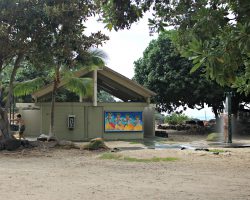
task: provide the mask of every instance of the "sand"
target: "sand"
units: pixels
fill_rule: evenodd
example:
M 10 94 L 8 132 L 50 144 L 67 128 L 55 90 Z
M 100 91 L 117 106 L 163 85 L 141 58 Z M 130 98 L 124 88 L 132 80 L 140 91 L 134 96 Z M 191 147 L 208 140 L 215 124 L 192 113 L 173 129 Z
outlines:
M 175 157 L 180 160 L 165 162 L 128 162 L 120 160 L 105 160 L 98 158 L 105 152 L 92 152 L 74 149 L 67 150 L 59 148 L 51 149 L 42 149 L 22 150 L 14 152 L 0 151 L 0 199 L 15 200 L 73 200 L 96 199 L 110 199 L 114 200 L 123 199 L 140 199 L 144 200 L 151 199 L 179 199 L 184 200 L 203 199 L 215 200 L 220 199 L 240 199 L 245 200 L 250 199 L 250 148 L 243 148 L 239 149 L 231 148 L 224 149 L 224 152 L 217 155 L 210 152 L 189 150 L 169 149 L 156 150 L 154 149 L 148 149 L 142 144 L 133 143 L 121 141 L 107 142 L 109 147 L 123 147 L 124 150 L 114 153 L 137 158 L 168 157 Z M 171 144 L 176 143 L 178 138 L 182 143 L 183 136 L 175 136 L 161 142 Z M 193 136 L 192 139 L 198 140 L 188 142 L 205 143 L 203 136 Z M 139 150 L 130 150 L 134 148 Z

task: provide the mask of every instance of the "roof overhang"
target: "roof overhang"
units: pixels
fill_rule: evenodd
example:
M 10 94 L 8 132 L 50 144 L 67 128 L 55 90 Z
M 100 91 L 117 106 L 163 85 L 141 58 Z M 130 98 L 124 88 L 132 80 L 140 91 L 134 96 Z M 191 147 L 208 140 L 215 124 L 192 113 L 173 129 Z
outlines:
M 134 81 L 122 75 L 107 67 L 103 67 L 103 68 L 97 71 L 97 88 L 103 90 L 120 99 L 124 101 L 140 101 L 144 102 L 145 101 L 149 98 L 156 95 L 157 94 L 140 85 Z M 32 96 L 34 99 L 38 99 L 52 92 L 53 88 L 53 84 L 52 83 L 33 93 Z M 89 76 L 92 70 L 88 69 L 83 69 L 78 71 L 73 75 L 76 77 L 80 77 Z M 63 78 L 58 86 L 58 88 L 63 87 L 63 86 L 68 83 Z

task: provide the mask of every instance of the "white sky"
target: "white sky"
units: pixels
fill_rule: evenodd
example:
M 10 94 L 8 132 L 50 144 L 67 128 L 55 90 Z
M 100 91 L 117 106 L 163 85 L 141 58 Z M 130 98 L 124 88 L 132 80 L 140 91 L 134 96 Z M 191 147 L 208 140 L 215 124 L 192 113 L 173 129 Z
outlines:
M 86 25 L 87 27 L 87 34 L 100 30 L 106 35 L 110 37 L 110 38 L 100 49 L 104 50 L 108 56 L 106 63 L 108 67 L 129 78 L 132 78 L 134 75 L 134 67 L 133 62 L 137 60 L 143 56 L 143 52 L 148 45 L 150 41 L 157 38 L 157 33 L 153 36 L 149 36 L 148 21 L 148 17 L 150 17 L 150 14 L 146 14 L 145 17 L 138 22 L 132 25 L 132 27 L 128 30 L 110 31 L 104 28 L 104 24 L 96 21 L 96 19 L 92 18 L 88 20 Z M 205 119 L 205 114 L 207 119 L 210 119 L 214 117 L 213 113 L 212 113 L 211 109 L 206 107 L 206 109 L 199 110 L 187 109 L 184 113 L 189 116 L 196 118 Z
M 133 62 L 143 56 L 143 52 L 146 48 L 151 40 L 157 38 L 157 33 L 153 36 L 149 36 L 148 21 L 149 13 L 144 18 L 137 23 L 133 24 L 129 30 L 110 31 L 104 28 L 104 24 L 101 23 L 92 18 L 88 21 L 86 25 L 88 29 L 87 28 L 87 33 L 95 32 L 100 30 L 106 35 L 110 37 L 110 38 L 100 49 L 104 50 L 108 55 L 107 66 L 112 69 L 116 71 L 129 78 L 132 78 L 134 75 L 134 71 Z

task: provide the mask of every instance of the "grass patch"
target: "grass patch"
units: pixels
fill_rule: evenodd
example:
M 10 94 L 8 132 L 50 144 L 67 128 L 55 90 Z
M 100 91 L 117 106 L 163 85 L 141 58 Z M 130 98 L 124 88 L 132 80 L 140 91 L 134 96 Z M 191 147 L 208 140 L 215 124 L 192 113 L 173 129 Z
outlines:
M 216 153 L 224 153 L 226 151 L 219 149 L 209 149 L 209 152 Z
M 105 153 L 101 155 L 100 158 L 103 159 L 120 160 L 130 162 L 161 162 L 176 161 L 180 159 L 173 157 L 163 157 L 165 158 L 155 157 L 146 159 L 144 158 L 136 158 L 125 156 L 118 154 L 109 153 Z
M 104 153 L 99 157 L 102 159 L 109 159 L 118 160 L 122 158 L 122 155 L 111 153 Z
M 140 142 L 136 141 L 133 141 L 129 142 L 129 144 L 142 144 Z

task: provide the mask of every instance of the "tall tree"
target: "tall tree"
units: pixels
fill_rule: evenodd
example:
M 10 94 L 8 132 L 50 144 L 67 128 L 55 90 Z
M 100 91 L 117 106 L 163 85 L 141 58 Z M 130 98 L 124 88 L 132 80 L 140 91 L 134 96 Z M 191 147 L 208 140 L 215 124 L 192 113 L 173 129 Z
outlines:
M 223 108 L 224 94 L 226 88 L 220 86 L 213 81 L 207 79 L 202 70 L 198 70 L 193 73 L 189 73 L 193 66 L 191 61 L 180 56 L 170 39 L 169 32 L 160 34 L 157 40 L 152 40 L 143 54 L 143 57 L 135 61 L 135 75 L 134 79 L 141 84 L 158 93 L 154 100 L 159 111 L 164 111 L 171 112 L 180 106 L 200 109 L 204 107 L 205 104 L 212 107 L 216 117 Z M 237 99 L 241 100 L 236 94 Z
M 166 30 L 164 29 L 173 28 L 177 30 L 175 37 L 173 39 L 182 55 L 192 60 L 194 65 L 192 71 L 202 68 L 205 69 L 206 76 L 220 84 L 236 88 L 240 92 L 247 94 L 250 93 L 250 72 L 250 5 L 250 0 L 213 0 L 209 1 L 203 0 L 174 0 L 170 1 L 162 0 L 145 0 L 141 1 L 135 0 L 127 0 L 121 1 L 112 0 L 108 1 L 103 1 L 102 6 L 104 7 L 103 12 L 104 22 L 106 22 L 108 27 L 118 29 L 126 27 L 129 28 L 131 24 L 141 18 L 145 11 L 151 10 L 153 16 L 149 23 L 152 32 Z
M 241 92 L 245 92 L 247 95 L 250 91 L 249 86 L 250 50 L 250 1 L 246 0 L 242 0 L 238 1 L 234 0 L 227 0 L 221 1 L 217 0 L 209 1 L 200 0 L 196 1 L 193 0 L 189 1 L 172 1 L 168 2 L 164 1 L 160 1 L 154 4 L 155 16 L 153 20 L 151 20 L 151 27 L 160 30 L 164 29 L 169 26 L 174 26 L 177 31 L 173 41 L 177 44 L 182 55 L 193 60 L 194 66 L 191 71 L 194 71 L 201 67 L 205 69 L 207 77 L 217 81 L 219 84 L 236 87 Z
M 88 58 L 86 50 L 93 46 L 97 46 L 102 44 L 108 38 L 99 32 L 86 36 L 84 33 L 85 28 L 84 23 L 88 17 L 96 13 L 97 8 L 95 2 L 91 1 L 82 1 L 78 0 L 66 1 L 56 1 L 46 0 L 42 1 L 30 0 L 21 1 L 17 0 L 4 0 L 0 2 L 1 13 L 0 14 L 0 46 L 0 72 L 2 75 L 2 70 L 6 67 L 12 66 L 11 77 L 9 83 L 9 89 L 6 102 L 5 107 L 0 109 L 1 116 L 0 121 L 1 134 L 7 139 L 9 136 L 7 112 L 12 94 L 13 84 L 17 71 L 20 67 L 23 60 L 29 60 L 33 65 L 41 67 L 50 67 L 54 69 L 56 75 L 54 80 L 55 92 L 60 80 L 60 75 L 59 71 L 62 66 L 67 66 L 71 67 L 75 66 L 76 61 L 82 60 Z

